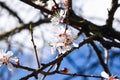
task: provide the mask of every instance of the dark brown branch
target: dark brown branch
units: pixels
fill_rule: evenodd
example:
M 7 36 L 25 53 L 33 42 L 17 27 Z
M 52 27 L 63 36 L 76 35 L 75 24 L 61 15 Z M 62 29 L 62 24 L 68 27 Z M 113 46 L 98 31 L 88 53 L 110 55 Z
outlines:
M 5 3 L 1 2 L 0 1 L 0 6 L 4 8 L 9 11 L 9 13 L 16 17 L 19 21 L 20 23 L 24 23 L 23 22 L 17 14 L 16 12 L 15 12 L 6 5 Z
M 30 71 L 34 71 L 36 70 L 25 66 L 24 66 L 13 64 L 12 64 L 14 67 L 26 70 Z
M 59 7 L 55 0 L 52 1 L 54 2 L 57 9 L 59 9 Z
M 112 6 L 110 10 L 109 12 L 108 10 L 108 18 L 106 22 L 107 28 L 112 28 L 113 21 L 114 19 L 114 15 L 116 11 L 119 6 L 118 4 L 118 0 L 112 0 Z
M 102 60 L 101 52 L 97 47 L 93 41 L 91 42 L 90 42 L 96 53 L 100 62 L 100 63 L 102 66 L 105 72 L 109 74 L 111 77 L 111 74 L 108 68 L 107 64 L 105 64 L 103 58 Z
M 33 76 L 38 74 L 44 69 L 51 65 L 53 65 L 59 62 L 60 61 L 74 50 L 77 49 L 82 46 L 86 43 L 88 43 L 97 37 L 97 35 L 94 35 L 90 37 L 84 40 L 84 41 L 79 44 L 79 47 L 75 47 L 73 48 L 69 51 L 68 51 L 64 54 L 58 58 L 52 61 L 53 62 L 49 62 L 49 63 L 44 65 L 44 66 L 30 74 L 20 79 L 21 80 L 26 80 L 30 78 L 30 77 L 34 77 Z
M 97 39 L 105 48 L 110 49 L 112 47 L 116 47 L 120 48 L 120 43 L 118 43 L 114 41 L 110 42 L 112 41 L 106 41 L 103 39 Z
M 76 76 L 87 77 L 100 78 L 104 78 L 100 76 L 88 75 L 83 74 L 71 73 L 63 73 L 58 71 L 57 73 L 56 71 L 56 73 L 64 75 L 68 75 L 73 77 Z
M 118 38 L 116 39 L 120 40 L 120 34 L 119 36 L 120 33 L 119 33 L 112 29 L 109 29 L 105 26 L 109 26 L 111 25 L 111 20 L 112 20 L 113 22 L 112 17 L 109 17 L 107 21 L 106 20 L 107 23 L 106 22 L 107 25 L 99 26 L 95 24 L 93 24 L 93 23 L 89 21 L 84 19 L 84 18 L 78 16 L 72 11 L 74 10 L 70 10 L 69 15 L 70 13 L 69 18 L 69 24 L 73 26 L 75 28 L 79 30 L 80 30 L 81 27 L 83 32 L 88 32 L 88 34 L 91 30 L 90 31 L 89 26 L 92 26 L 97 29 L 97 33 L 98 31 L 104 35 L 102 36 L 106 36 L 104 37 L 108 36 L 114 38 Z M 52 15 L 53 13 L 53 12 L 46 9 L 42 7 L 42 10 L 40 6 L 34 4 L 28 0 L 20 0 L 27 4 L 32 6 L 38 9 L 39 9 L 44 12 Z M 113 8 L 111 8 L 109 15 L 112 16 L 113 16 L 115 12 L 117 8 L 116 6 Z M 115 0 L 116 1 L 113 0 L 114 5 L 115 5 L 117 1 Z M 107 34 L 106 31 L 107 31 L 109 30 L 109 31 Z M 107 24 L 109 23 L 110 23 L 110 25 Z M 113 10 L 114 12 L 112 12 Z
M 36 46 L 34 40 L 33 35 L 33 31 L 32 24 L 30 24 L 30 27 L 31 39 L 34 49 L 34 51 L 36 58 L 38 66 L 39 69 L 40 67 L 40 65 L 37 52 Z
M 29 0 L 19 0 L 31 6 L 44 12 L 49 14 L 53 14 L 53 12 L 47 9 L 42 6 L 37 5 L 33 3 Z
M 52 69 L 54 65 L 51 65 L 46 73 L 49 73 L 51 69 Z M 44 74 L 43 78 L 40 80 L 44 80 L 47 75 L 48 74 Z
M 21 24 L 20 27 L 17 27 L 8 32 L 6 32 L 2 34 L 0 34 L 0 40 L 4 39 L 4 38 L 8 37 L 12 34 L 14 34 L 21 31 L 25 29 L 29 29 L 29 25 L 31 24 L 27 23 L 29 24 Z M 40 24 L 45 23 L 51 22 L 49 21 L 51 20 L 47 19 L 40 20 L 42 19 L 38 20 L 38 21 L 34 23 L 30 23 L 34 26 L 32 27 L 35 27 Z

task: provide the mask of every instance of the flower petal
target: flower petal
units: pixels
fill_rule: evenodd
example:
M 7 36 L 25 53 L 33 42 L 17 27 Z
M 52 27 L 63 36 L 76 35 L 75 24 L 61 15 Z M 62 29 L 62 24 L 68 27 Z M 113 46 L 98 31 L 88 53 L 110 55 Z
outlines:
M 51 53 L 54 54 L 56 49 L 56 47 L 51 47 Z
M 105 78 L 109 78 L 109 76 L 106 72 L 102 71 L 101 74 L 101 76 Z
M 12 51 L 8 51 L 7 54 L 4 55 L 8 58 L 12 56 L 13 54 L 13 52 Z
M 10 57 L 9 60 L 9 62 L 18 62 L 20 60 L 16 57 Z
M 4 53 L 5 53 L 3 49 L 0 49 L 0 57 L 3 57 Z
M 0 66 L 2 66 L 3 62 L 0 62 Z
M 78 47 L 79 45 L 78 44 L 73 42 L 72 44 L 74 47 Z
M 10 63 L 8 63 L 7 66 L 9 71 L 13 71 L 14 68 L 12 64 Z

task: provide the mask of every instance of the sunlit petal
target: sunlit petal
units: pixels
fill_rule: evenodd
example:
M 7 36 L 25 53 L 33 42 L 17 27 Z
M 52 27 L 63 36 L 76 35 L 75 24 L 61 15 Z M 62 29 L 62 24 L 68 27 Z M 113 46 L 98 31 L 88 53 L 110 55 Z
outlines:
M 10 63 L 8 63 L 7 66 L 9 71 L 13 71 L 14 68 L 12 64 Z
M 101 74 L 101 76 L 105 78 L 109 78 L 109 76 L 106 72 L 102 71 Z

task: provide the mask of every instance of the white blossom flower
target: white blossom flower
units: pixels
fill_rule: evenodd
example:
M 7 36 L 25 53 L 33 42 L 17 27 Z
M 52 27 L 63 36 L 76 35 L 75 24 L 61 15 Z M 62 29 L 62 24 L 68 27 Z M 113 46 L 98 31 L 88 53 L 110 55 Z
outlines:
M 108 80 L 120 80 L 120 79 L 116 79 L 115 76 L 109 76 L 106 72 L 102 71 L 101 74 L 101 76 L 107 79 Z
M 5 50 L 0 49 L 0 66 L 5 63 L 10 71 L 14 70 L 13 69 L 13 64 L 12 66 L 11 62 L 15 62 L 18 63 L 19 62 L 18 58 L 14 57 L 12 57 L 13 55 L 12 51 L 8 51 L 6 54 L 4 51 Z
M 52 46 L 51 49 L 52 53 L 54 53 L 56 49 L 57 49 L 59 53 L 64 53 L 69 50 L 71 49 L 71 45 L 75 46 L 73 47 L 77 47 L 79 46 L 75 43 L 74 42 L 77 36 L 77 34 L 72 34 L 72 33 L 71 29 L 67 29 L 67 31 L 64 27 L 60 27 L 62 28 L 59 28 L 58 32 L 60 32 L 56 35 L 59 35 L 55 38 L 57 38 L 55 41 L 51 41 L 50 44 Z

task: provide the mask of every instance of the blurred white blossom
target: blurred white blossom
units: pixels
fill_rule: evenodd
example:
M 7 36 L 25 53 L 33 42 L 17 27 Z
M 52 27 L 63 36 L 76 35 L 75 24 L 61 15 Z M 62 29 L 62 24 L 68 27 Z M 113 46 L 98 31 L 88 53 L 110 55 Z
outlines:
M 14 70 L 13 69 L 13 64 L 12 66 L 11 62 L 15 62 L 18 63 L 19 62 L 18 58 L 14 57 L 12 57 L 13 55 L 12 51 L 8 51 L 6 54 L 4 50 L 0 49 L 0 66 L 5 63 L 10 71 Z

